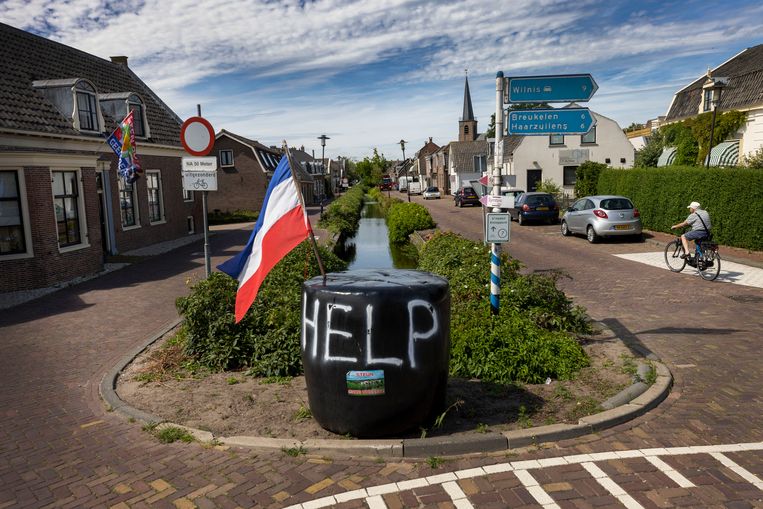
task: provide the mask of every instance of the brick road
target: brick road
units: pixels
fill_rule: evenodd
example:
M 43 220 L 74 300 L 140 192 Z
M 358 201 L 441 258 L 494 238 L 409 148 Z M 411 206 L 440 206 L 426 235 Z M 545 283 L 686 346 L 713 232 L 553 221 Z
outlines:
M 531 270 L 562 269 L 571 276 L 561 282 L 568 293 L 621 335 L 659 355 L 675 374 L 675 389 L 658 409 L 629 423 L 588 437 L 497 455 L 451 459 L 434 470 L 424 461 L 302 456 L 293 459 L 281 453 L 234 449 L 223 450 L 198 444 L 159 444 L 138 426 L 105 409 L 96 391 L 103 374 L 129 349 L 177 317 L 173 298 L 186 292 L 185 280 L 202 275 L 203 263 L 198 243 L 0 313 L 0 507 L 280 507 L 314 500 L 367 488 L 374 496 L 342 502 L 340 507 L 555 507 L 621 507 L 625 504 L 604 480 L 617 484 L 644 507 L 763 507 L 763 493 L 750 476 L 763 477 L 763 452 L 754 449 L 719 453 L 733 465 L 707 453 L 654 455 L 695 486 L 682 488 L 665 470 L 641 457 L 587 461 L 539 469 L 513 468 L 514 462 L 643 449 L 708 446 L 763 442 L 760 353 L 763 291 L 751 287 L 707 282 L 618 258 L 612 254 L 654 250 L 654 246 L 616 243 L 590 245 L 582 238 L 561 238 L 553 227 L 519 228 L 514 225 L 510 251 Z M 448 199 L 427 203 L 440 225 L 481 237 L 480 209 L 456 210 Z M 213 237 L 214 263 L 244 243 L 247 231 L 228 230 Z M 405 490 L 405 483 L 442 475 L 450 479 Z M 485 475 L 453 479 L 446 474 L 480 469 Z M 396 491 L 378 494 L 373 488 L 395 482 Z M 595 476 L 583 463 L 593 463 Z

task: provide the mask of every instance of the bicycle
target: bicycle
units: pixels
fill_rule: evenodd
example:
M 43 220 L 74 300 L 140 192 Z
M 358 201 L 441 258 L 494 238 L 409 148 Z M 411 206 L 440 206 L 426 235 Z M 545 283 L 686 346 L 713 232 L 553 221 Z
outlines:
M 695 246 L 694 253 L 684 257 L 684 249 L 679 235 L 665 246 L 664 254 L 665 262 L 671 272 L 681 272 L 687 264 L 696 268 L 700 276 L 705 280 L 712 281 L 716 279 L 720 273 L 721 259 L 717 244 L 708 239 L 702 239 L 695 242 Z

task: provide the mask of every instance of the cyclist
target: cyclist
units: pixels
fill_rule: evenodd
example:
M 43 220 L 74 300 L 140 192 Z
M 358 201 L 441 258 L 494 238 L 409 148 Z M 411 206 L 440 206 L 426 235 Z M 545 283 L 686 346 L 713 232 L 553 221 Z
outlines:
M 699 202 L 694 201 L 686 207 L 690 209 L 690 213 L 686 220 L 678 224 L 671 226 L 671 229 L 675 229 L 690 226 L 692 230 L 680 236 L 685 253 L 680 256 L 685 259 L 690 252 L 688 245 L 688 240 L 700 241 L 709 237 L 711 226 L 709 213 L 702 208 Z

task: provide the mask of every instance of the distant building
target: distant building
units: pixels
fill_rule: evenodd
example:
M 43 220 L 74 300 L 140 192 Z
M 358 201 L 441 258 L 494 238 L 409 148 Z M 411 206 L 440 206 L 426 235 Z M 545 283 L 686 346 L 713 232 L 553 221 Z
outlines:
M 423 145 L 414 155 L 416 171 L 422 186 L 422 190 L 429 186 L 433 185 L 432 164 L 430 157 L 433 154 L 441 147 L 432 141 L 432 137 L 429 137 L 427 142 L 426 140 Z
M 451 193 L 468 184 L 470 180 L 478 179 L 487 171 L 488 145 L 485 136 L 478 134 L 478 123 L 474 116 L 468 81 L 465 77 L 463 111 L 459 123 L 458 141 L 454 141 L 448 144 L 447 155 L 442 155 L 447 168 L 447 186 Z
M 666 116 L 666 123 L 683 120 L 712 110 L 713 94 L 712 86 L 714 78 L 729 78 L 728 83 L 723 87 L 717 108 L 719 112 L 734 110 L 747 112 L 746 124 L 726 143 L 713 148 L 710 158 L 710 165 L 716 165 L 722 162 L 732 166 L 738 163 L 737 155 L 742 159 L 763 147 L 763 44 L 744 50 L 719 66 L 710 70 L 676 93 L 668 109 Z
M 295 165 L 294 172 L 300 183 L 303 197 L 306 205 L 312 205 L 319 204 L 325 196 L 325 188 L 323 170 L 323 165 L 311 155 L 306 152 L 303 146 L 298 149 L 290 147 L 291 158 Z
M 186 155 L 179 140 L 181 120 L 127 65 L 127 57 L 114 57 L 109 61 L 0 23 L 0 221 L 0 293 L 43 287 L 102 271 L 105 257 L 166 241 L 188 238 L 202 229 L 201 202 L 192 192 L 183 192 L 181 177 L 181 158 Z M 131 110 L 135 116 L 134 132 L 144 173 L 138 181 L 128 185 L 117 174 L 117 157 L 104 140 Z
M 268 147 L 256 141 L 222 129 L 216 136 L 213 153 L 218 159 L 218 191 L 208 193 L 208 207 L 210 211 L 232 212 L 236 210 L 244 210 L 257 211 L 261 209 L 269 182 L 282 156 L 281 150 Z

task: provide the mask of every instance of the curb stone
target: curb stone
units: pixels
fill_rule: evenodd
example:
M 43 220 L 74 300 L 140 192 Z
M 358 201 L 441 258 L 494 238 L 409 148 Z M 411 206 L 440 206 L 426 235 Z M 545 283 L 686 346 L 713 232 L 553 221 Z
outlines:
M 99 393 L 110 409 L 128 417 L 147 424 L 157 424 L 161 427 L 175 426 L 186 430 L 201 442 L 213 442 L 229 446 L 240 446 L 258 449 L 277 450 L 302 447 L 310 451 L 329 452 L 346 455 L 363 455 L 383 457 L 405 457 L 420 458 L 434 456 L 453 456 L 509 450 L 543 443 L 576 438 L 624 423 L 646 413 L 660 404 L 669 394 L 673 381 L 671 371 L 653 354 L 649 355 L 651 366 L 641 363 L 638 368 L 640 374 L 633 384 L 608 400 L 604 404 L 617 398 L 623 401 L 619 405 L 599 413 L 581 418 L 577 424 L 555 424 L 498 433 L 436 437 L 421 439 L 363 440 L 317 439 L 300 440 L 245 436 L 217 437 L 210 432 L 172 423 L 161 418 L 132 407 L 121 399 L 115 391 L 118 377 L 131 362 L 152 344 L 181 323 L 182 319 L 178 318 L 123 356 L 115 366 L 104 375 L 99 387 Z M 640 379 L 653 366 L 657 375 L 655 381 L 650 387 Z

